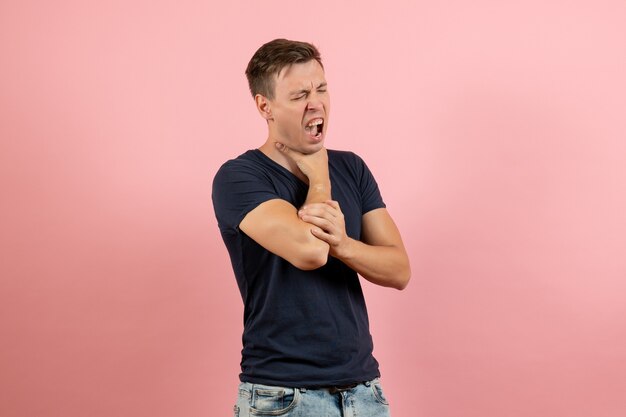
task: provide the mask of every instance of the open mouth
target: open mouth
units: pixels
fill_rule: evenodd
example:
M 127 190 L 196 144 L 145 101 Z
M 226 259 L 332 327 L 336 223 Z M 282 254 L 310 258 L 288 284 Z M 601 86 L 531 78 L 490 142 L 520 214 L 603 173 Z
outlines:
M 322 135 L 324 126 L 324 119 L 320 118 L 316 118 L 312 120 L 306 125 L 305 130 L 309 135 L 316 139 L 320 139 Z

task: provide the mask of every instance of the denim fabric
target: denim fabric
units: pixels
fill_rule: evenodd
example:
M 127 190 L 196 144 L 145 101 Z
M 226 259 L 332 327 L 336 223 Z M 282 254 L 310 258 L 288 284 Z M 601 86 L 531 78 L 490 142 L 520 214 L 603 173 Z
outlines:
M 312 389 L 281 387 L 250 383 L 244 382 L 240 383 L 237 403 L 234 408 L 234 417 L 273 416 L 296 417 L 390 417 L 388 404 L 378 378 L 361 384 L 354 388 L 344 391 L 332 393 L 327 389 Z

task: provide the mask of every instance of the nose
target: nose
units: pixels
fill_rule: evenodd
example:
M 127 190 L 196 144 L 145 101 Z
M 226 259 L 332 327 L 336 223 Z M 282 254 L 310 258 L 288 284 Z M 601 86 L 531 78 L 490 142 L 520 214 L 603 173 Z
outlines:
M 307 110 L 314 111 L 323 110 L 323 103 L 321 99 L 320 95 L 314 92 L 309 97 L 307 104 Z

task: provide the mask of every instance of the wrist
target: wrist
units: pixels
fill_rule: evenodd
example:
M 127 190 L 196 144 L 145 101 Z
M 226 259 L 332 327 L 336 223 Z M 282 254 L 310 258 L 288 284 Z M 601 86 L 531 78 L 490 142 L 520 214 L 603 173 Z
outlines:
M 330 182 L 328 179 L 324 181 L 322 180 L 314 181 L 310 179 L 309 182 L 309 188 L 310 190 L 314 190 L 320 192 L 330 192 L 331 186 Z
M 357 240 L 353 239 L 348 236 L 346 236 L 344 241 L 341 246 L 337 248 L 339 250 L 336 250 L 334 256 L 343 262 L 348 262 L 354 258 L 355 254 L 356 248 L 359 242 Z

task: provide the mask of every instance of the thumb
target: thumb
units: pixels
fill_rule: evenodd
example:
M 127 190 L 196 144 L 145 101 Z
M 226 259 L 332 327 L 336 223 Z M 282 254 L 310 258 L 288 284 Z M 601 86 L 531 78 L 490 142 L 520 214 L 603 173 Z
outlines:
M 281 143 L 277 142 L 276 141 L 275 145 L 277 149 L 283 153 L 288 154 L 290 150 L 289 149 L 288 147 Z

